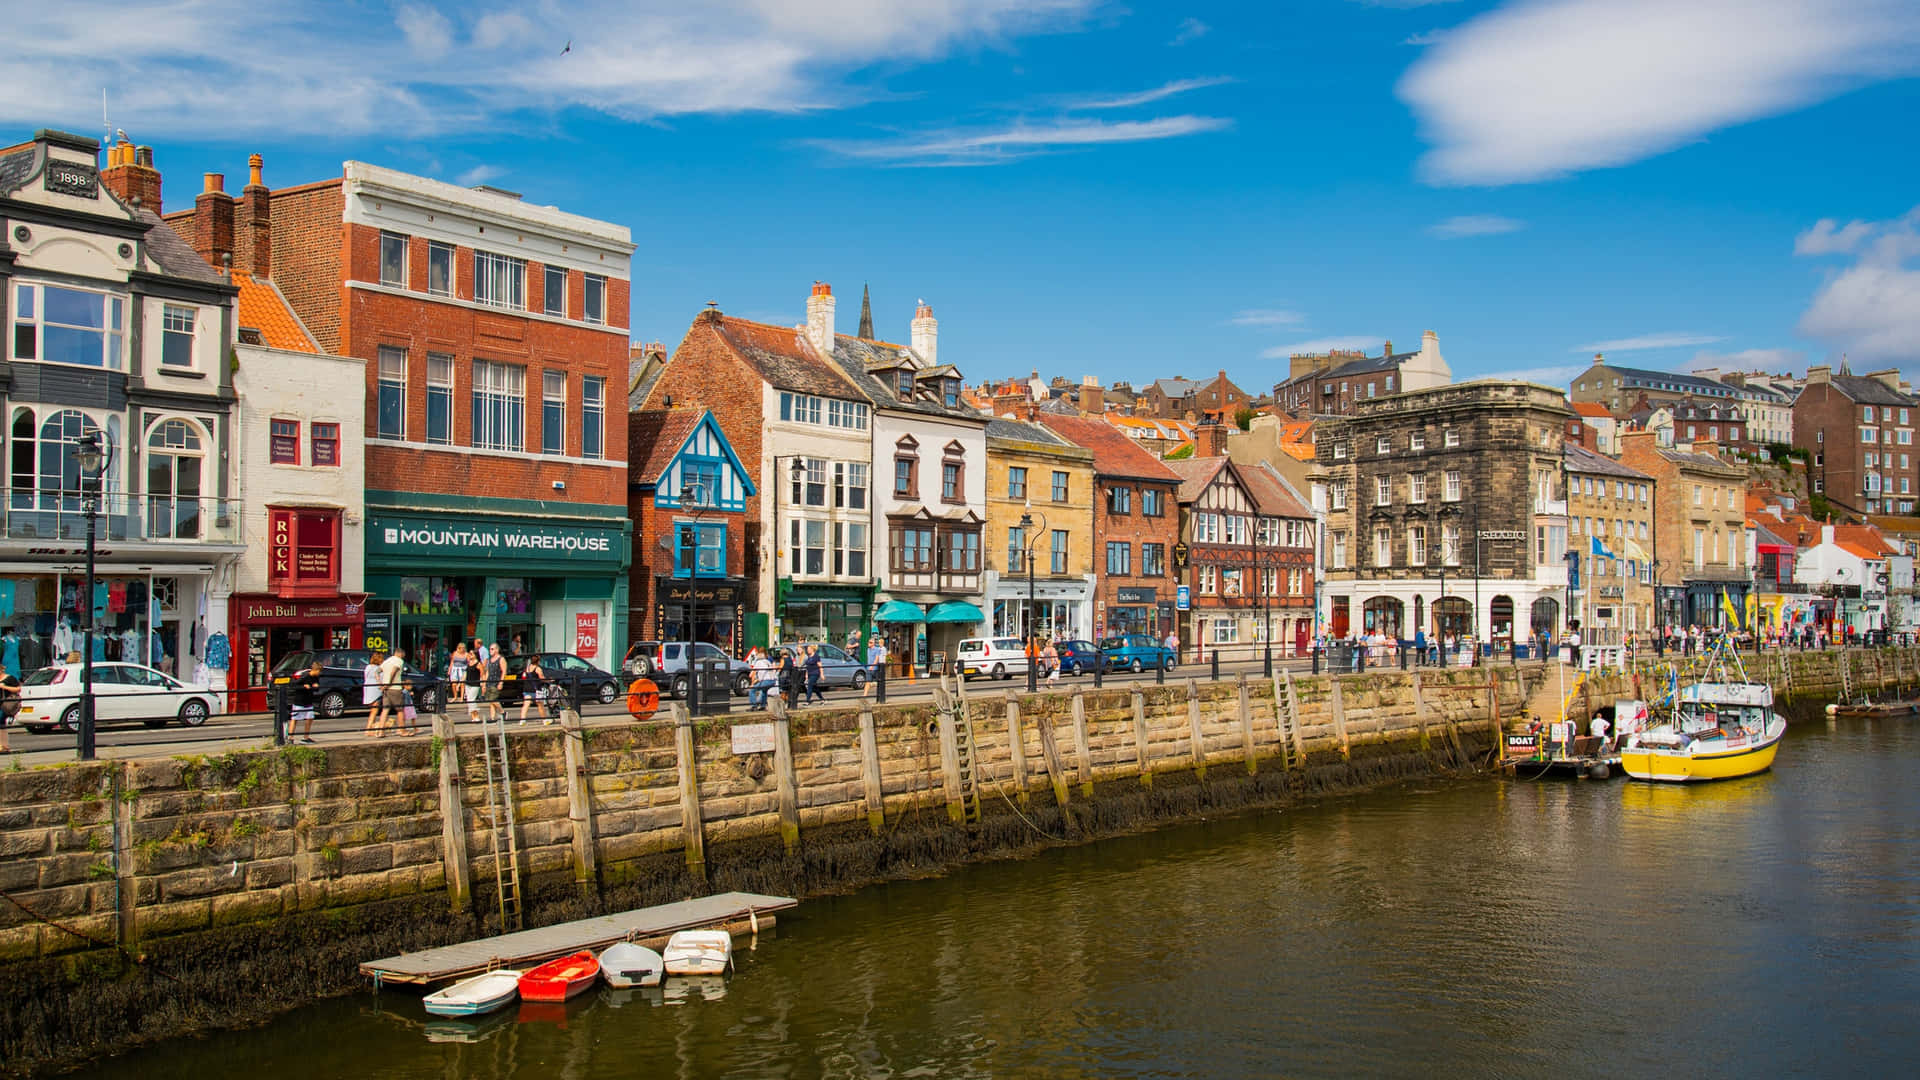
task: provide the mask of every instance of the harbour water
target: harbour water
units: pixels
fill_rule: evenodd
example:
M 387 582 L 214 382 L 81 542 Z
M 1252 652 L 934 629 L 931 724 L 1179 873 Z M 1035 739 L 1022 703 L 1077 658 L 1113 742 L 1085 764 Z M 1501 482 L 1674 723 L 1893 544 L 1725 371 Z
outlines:
M 158 1080 L 235 1076 L 296 1080 L 339 1077 L 1190 1077 L 1355 1076 L 1911 1075 L 1920 1030 L 1920 722 L 1907 719 L 1793 729 L 1772 774 L 1705 787 L 1482 779 L 1428 782 L 1310 806 L 1208 821 L 808 902 L 747 950 L 732 979 L 653 992 L 598 992 L 561 1009 L 509 1011 L 488 1023 L 427 1023 L 416 994 L 372 992 L 308 1008 L 262 1028 L 152 1046 L 83 1074 Z

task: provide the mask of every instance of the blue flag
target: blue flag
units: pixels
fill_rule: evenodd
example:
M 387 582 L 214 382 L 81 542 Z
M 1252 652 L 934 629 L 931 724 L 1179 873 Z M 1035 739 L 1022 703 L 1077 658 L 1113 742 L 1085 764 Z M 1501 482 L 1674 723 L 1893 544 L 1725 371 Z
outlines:
M 1590 550 L 1592 555 L 1612 559 L 1616 557 L 1602 542 L 1598 535 L 1591 535 L 1590 540 Z

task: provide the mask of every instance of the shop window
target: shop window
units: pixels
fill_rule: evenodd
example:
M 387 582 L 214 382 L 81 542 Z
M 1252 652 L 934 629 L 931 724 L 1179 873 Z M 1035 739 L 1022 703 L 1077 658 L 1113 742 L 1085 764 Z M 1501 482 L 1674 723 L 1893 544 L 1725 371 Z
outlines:
M 275 464 L 299 465 L 300 461 L 300 420 L 275 418 L 270 421 L 270 462 Z
M 336 467 L 340 464 L 339 455 L 339 424 L 316 422 L 311 426 L 311 463 L 316 466 Z
M 676 524 L 675 563 L 674 576 L 679 577 L 725 577 L 727 573 L 727 526 L 723 523 L 683 523 Z

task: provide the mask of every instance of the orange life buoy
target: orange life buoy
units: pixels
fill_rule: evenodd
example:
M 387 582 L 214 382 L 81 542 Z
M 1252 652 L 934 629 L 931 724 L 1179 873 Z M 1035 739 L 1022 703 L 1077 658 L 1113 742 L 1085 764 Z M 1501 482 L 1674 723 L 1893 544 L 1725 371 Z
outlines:
M 638 678 L 628 686 L 627 710 L 634 718 L 643 720 L 653 717 L 659 709 L 660 696 L 658 687 L 652 680 L 645 678 Z

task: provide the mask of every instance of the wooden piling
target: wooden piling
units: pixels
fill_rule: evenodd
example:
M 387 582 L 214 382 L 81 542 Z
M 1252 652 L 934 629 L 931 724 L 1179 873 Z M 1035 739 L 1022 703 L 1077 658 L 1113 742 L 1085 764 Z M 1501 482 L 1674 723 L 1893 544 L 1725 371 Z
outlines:
M 1069 803 L 1068 784 L 1051 719 L 1043 715 L 1038 718 L 1037 726 L 1045 764 L 1057 804 L 1064 809 Z
M 956 712 L 963 706 L 961 698 L 947 694 L 943 690 L 935 694 L 944 793 L 950 819 L 954 825 L 964 826 L 966 822 L 964 793 L 959 770 Z
M 1148 789 L 1153 787 L 1153 769 L 1150 756 L 1150 745 L 1146 719 L 1144 694 L 1136 690 L 1131 693 L 1131 702 L 1138 774 L 1142 787 Z
M 455 721 L 451 713 L 441 712 L 433 715 L 434 740 L 439 746 L 439 793 L 442 828 L 442 859 L 450 906 L 455 913 L 469 910 L 471 902 L 471 881 Z
M 877 732 L 872 703 L 862 702 L 859 724 L 859 734 L 866 815 L 872 832 L 879 836 L 884 831 L 884 800 L 880 764 L 877 746 Z
M 1007 726 L 1011 758 L 1012 780 L 1017 799 L 1022 807 L 1029 805 L 1029 775 L 1018 694 L 1010 690 L 1005 693 Z
M 790 720 L 783 703 L 770 710 L 775 733 L 774 766 L 780 834 L 787 854 L 795 853 L 799 845 L 799 815 L 796 774 L 791 742 Z
M 1084 797 L 1092 798 L 1094 793 L 1091 759 L 1083 690 L 1075 689 L 1071 699 L 1071 709 L 1075 735 L 1077 768 L 1080 791 Z
M 1351 749 L 1346 724 L 1343 689 L 1343 680 L 1337 676 L 1331 676 L 1329 680 L 1330 702 L 1330 711 L 1342 759 L 1351 761 Z
M 1248 776 L 1256 775 L 1257 763 L 1254 736 L 1253 720 L 1247 675 L 1242 673 L 1237 676 L 1237 699 L 1243 742 L 1245 765 Z
M 1206 770 L 1206 760 L 1199 694 L 1196 681 L 1189 677 L 1187 684 L 1188 725 L 1190 742 L 1190 749 L 1195 776 L 1204 781 Z
M 563 761 L 566 774 L 570 836 L 576 886 L 585 894 L 597 886 L 597 837 L 591 802 L 592 777 L 587 764 L 585 737 L 581 718 L 576 709 L 568 708 L 561 711 Z
M 697 767 L 697 745 L 693 720 L 684 703 L 676 700 L 668 704 L 675 726 L 676 761 L 682 814 L 686 865 L 694 879 L 701 882 L 706 881 L 706 871 Z
M 121 762 L 113 764 L 111 792 L 113 815 L 112 841 L 118 898 L 116 927 L 118 944 L 125 948 L 132 948 L 139 938 L 138 919 L 138 894 L 132 845 L 135 800 L 125 795 L 127 763 Z

